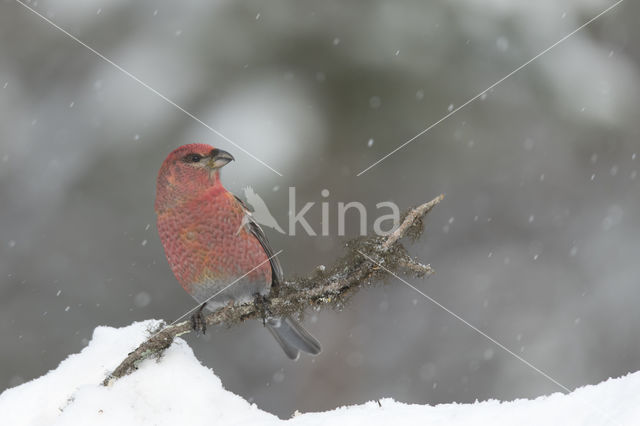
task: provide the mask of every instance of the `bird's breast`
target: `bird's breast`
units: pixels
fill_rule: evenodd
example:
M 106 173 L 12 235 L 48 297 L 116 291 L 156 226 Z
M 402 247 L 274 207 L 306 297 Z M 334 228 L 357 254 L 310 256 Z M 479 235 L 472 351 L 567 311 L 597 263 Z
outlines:
M 178 204 L 158 215 L 158 231 L 170 266 L 179 282 L 189 293 L 202 292 L 202 286 L 208 283 L 230 283 L 246 274 L 246 280 L 263 286 L 271 284 L 271 269 L 266 254 L 257 240 L 245 230 L 243 221 L 244 211 L 230 193 L 219 192 L 202 197 L 197 197 Z M 206 287 L 219 287 L 215 285 Z

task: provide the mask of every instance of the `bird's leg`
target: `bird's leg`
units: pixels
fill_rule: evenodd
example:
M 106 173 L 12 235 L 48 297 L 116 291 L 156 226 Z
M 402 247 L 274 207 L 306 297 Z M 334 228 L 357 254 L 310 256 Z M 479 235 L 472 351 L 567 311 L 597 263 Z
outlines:
M 206 332 L 206 321 L 202 313 L 208 302 L 204 302 L 200 307 L 191 317 L 192 328 L 196 333 L 198 337 L 201 333 L 203 336 Z
M 264 325 L 265 325 L 267 317 L 271 315 L 271 312 L 269 308 L 271 302 L 267 296 L 256 292 L 254 300 L 254 304 L 256 308 L 260 313 Z

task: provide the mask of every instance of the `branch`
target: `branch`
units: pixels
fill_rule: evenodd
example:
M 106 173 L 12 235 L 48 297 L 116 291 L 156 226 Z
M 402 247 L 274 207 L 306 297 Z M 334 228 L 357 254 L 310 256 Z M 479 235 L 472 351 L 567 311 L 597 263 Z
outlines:
M 274 288 L 269 296 L 269 312 L 275 316 L 284 316 L 303 313 L 306 308 L 328 306 L 340 309 L 356 291 L 365 286 L 370 286 L 389 274 L 365 256 L 375 259 L 391 272 L 402 272 L 421 277 L 433 274 L 432 268 L 411 258 L 399 240 L 406 236 L 416 239 L 422 234 L 424 227 L 423 217 L 445 198 L 442 194 L 431 201 L 412 209 L 406 213 L 400 226 L 386 237 L 375 236 L 352 240 L 346 244 L 347 253 L 328 270 L 323 266 L 319 266 L 307 277 L 301 277 L 286 282 L 279 288 Z M 103 385 L 109 385 L 119 378 L 129 374 L 145 359 L 160 356 L 164 350 L 172 344 L 174 338 L 192 331 L 191 320 L 167 326 L 161 325 L 157 330 L 151 331 L 152 335 L 127 356 L 113 372 L 103 381 Z M 254 318 L 261 318 L 262 310 L 251 302 L 240 305 L 229 305 L 207 315 L 205 319 L 208 326 L 219 324 L 233 325 Z

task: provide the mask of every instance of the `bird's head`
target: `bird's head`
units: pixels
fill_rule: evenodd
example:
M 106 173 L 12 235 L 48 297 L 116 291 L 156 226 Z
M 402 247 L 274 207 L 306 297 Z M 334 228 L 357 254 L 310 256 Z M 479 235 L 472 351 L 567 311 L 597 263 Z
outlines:
M 235 158 L 229 153 L 206 144 L 188 144 L 180 147 L 171 152 L 164 161 L 160 169 L 157 180 L 156 197 L 156 211 L 162 210 L 168 204 L 172 204 L 181 199 L 195 196 L 207 189 L 219 183 L 219 170 Z

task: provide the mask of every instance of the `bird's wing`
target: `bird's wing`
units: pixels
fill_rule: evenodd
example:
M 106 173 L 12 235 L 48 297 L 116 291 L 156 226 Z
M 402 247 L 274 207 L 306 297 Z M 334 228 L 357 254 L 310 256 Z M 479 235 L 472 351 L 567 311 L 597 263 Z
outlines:
M 254 210 L 252 207 L 251 205 L 251 207 L 235 194 L 232 194 L 235 199 L 243 208 L 245 210 L 249 212 L 253 212 Z
M 242 207 L 245 213 L 246 221 L 246 225 L 245 223 L 246 230 L 258 240 L 269 259 L 270 264 L 272 271 L 272 286 L 277 286 L 284 282 L 283 272 L 282 267 L 278 258 L 274 256 L 275 252 L 268 241 L 263 230 L 253 218 L 249 209 L 245 203 L 238 197 L 234 195 L 235 198 Z

